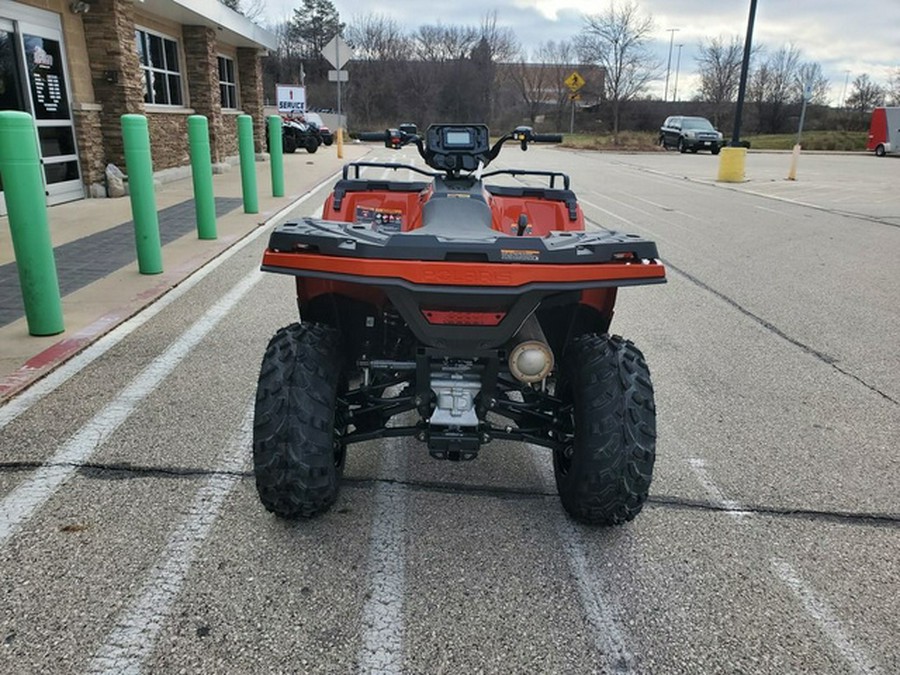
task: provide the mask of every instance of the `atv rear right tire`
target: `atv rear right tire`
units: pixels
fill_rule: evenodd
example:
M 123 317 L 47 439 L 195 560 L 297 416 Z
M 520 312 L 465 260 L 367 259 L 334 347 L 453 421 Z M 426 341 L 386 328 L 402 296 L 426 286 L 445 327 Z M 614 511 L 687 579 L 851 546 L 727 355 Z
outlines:
M 262 362 L 256 397 L 253 436 L 254 470 L 259 497 L 266 509 L 283 518 L 312 517 L 325 511 L 335 502 L 344 466 L 345 450 L 340 438 L 344 431 L 343 416 L 337 408 L 337 399 L 341 380 L 342 364 L 338 332 L 331 327 L 314 323 L 295 323 L 277 331 L 270 341 Z
M 571 343 L 563 360 L 559 396 L 567 407 L 569 442 L 552 454 L 558 491 L 565 510 L 576 520 L 594 525 L 616 525 L 633 519 L 640 511 L 648 495 L 655 458 L 656 429 L 655 408 L 650 374 L 642 354 L 632 343 L 617 336 L 584 335 Z

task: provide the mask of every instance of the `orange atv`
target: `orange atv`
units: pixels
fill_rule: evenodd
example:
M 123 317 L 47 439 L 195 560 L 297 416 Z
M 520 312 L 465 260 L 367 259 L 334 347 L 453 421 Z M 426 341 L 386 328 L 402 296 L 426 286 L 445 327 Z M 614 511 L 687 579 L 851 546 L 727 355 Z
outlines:
M 323 218 L 305 218 L 278 226 L 271 235 L 261 269 L 295 276 L 301 321 L 278 330 L 268 345 L 259 375 L 254 424 L 254 468 L 259 497 L 267 509 L 284 518 L 311 517 L 328 509 L 336 498 L 349 444 L 380 438 L 410 437 L 422 442 L 434 459 L 472 460 L 493 440 L 517 441 L 550 448 L 561 503 L 571 516 L 586 523 L 617 524 L 634 518 L 647 498 L 655 456 L 655 407 L 649 371 L 640 351 L 629 341 L 608 334 L 618 287 L 666 281 L 655 244 L 638 236 L 600 229 L 585 231 L 583 214 L 566 175 L 552 171 L 485 170 L 506 143 L 561 142 L 561 136 L 536 134 L 521 126 L 491 145 L 486 125 L 431 125 L 423 136 L 408 128 L 361 134 L 360 139 L 383 141 L 389 149 L 414 144 L 431 171 L 401 164 L 356 162 L 347 165 L 325 204 Z M 406 169 L 424 177 L 423 181 L 374 180 L 361 177 L 362 168 Z M 514 187 L 487 183 L 494 176 L 511 176 Z M 546 180 L 548 187 L 529 187 L 518 178 Z

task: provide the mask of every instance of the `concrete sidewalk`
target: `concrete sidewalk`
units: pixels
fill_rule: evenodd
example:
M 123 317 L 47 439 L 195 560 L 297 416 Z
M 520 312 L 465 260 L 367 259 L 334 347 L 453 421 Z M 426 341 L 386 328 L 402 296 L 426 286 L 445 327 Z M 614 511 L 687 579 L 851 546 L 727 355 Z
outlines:
M 244 214 L 239 167 L 213 177 L 218 217 L 216 240 L 201 240 L 197 238 L 191 177 L 162 184 L 155 193 L 159 212 L 164 273 L 141 276 L 137 267 L 130 202 L 128 198 L 83 200 L 51 207 L 48 214 L 61 291 L 65 332 L 51 337 L 30 337 L 21 306 L 21 294 L 15 269 L 8 218 L 0 217 L 0 403 L 42 377 L 183 281 L 187 277 L 301 198 L 304 194 L 340 169 L 342 165 L 369 152 L 366 146 L 344 145 L 344 159 L 337 159 L 335 147 L 322 147 L 316 154 L 298 153 L 285 155 L 285 197 L 271 198 L 270 162 L 256 162 L 260 213 Z

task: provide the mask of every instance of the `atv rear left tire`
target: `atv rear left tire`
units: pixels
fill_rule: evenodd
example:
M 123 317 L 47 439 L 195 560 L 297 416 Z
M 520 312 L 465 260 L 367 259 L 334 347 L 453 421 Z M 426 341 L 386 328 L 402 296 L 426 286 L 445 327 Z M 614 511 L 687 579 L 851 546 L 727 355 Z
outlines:
M 283 518 L 292 519 L 315 516 L 327 510 L 335 502 L 344 466 L 345 450 L 340 438 L 343 432 L 342 415 L 336 412 L 342 365 L 337 331 L 328 326 L 312 323 L 295 323 L 279 330 L 270 341 L 261 366 L 256 397 L 253 439 L 254 470 L 259 497 L 266 509 Z
M 617 336 L 584 335 L 571 344 L 564 359 L 560 395 L 564 404 L 569 405 L 568 419 L 569 443 L 552 455 L 558 491 L 565 510 L 576 520 L 594 525 L 616 525 L 633 519 L 640 511 L 648 495 L 655 458 L 656 426 L 653 392 L 649 371 L 642 354 L 632 343 Z

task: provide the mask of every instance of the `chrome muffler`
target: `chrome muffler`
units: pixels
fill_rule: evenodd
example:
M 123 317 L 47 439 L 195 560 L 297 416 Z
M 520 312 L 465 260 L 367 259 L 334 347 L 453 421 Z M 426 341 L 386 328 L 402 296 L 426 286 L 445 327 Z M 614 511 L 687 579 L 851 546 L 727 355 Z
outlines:
M 509 354 L 508 363 L 511 374 L 519 381 L 529 384 L 542 381 L 550 374 L 554 365 L 554 356 L 536 316 L 532 313 L 509 342 Z

